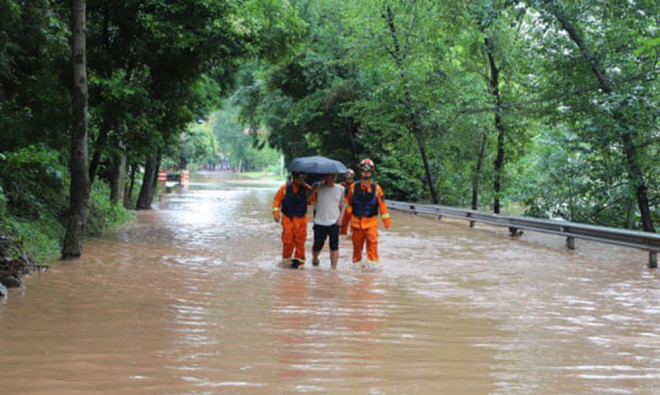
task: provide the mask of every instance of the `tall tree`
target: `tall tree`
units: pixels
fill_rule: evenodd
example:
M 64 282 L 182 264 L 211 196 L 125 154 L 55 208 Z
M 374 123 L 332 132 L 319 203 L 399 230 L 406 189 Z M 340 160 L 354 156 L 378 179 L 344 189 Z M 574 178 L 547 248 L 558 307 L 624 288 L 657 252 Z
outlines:
M 493 98 L 495 103 L 494 120 L 495 128 L 497 132 L 497 152 L 494 164 L 494 171 L 495 175 L 494 184 L 494 190 L 493 213 L 500 214 L 500 196 L 502 189 L 502 180 L 504 168 L 504 143 L 506 134 L 506 130 L 502 121 L 501 110 L 502 101 L 500 91 L 500 69 L 495 58 L 495 45 L 492 37 L 486 36 L 484 42 L 488 59 L 490 74 L 488 81 L 489 91 Z
M 408 49 L 402 46 L 402 42 L 410 41 L 407 37 L 400 37 L 400 32 L 396 25 L 391 5 L 385 3 L 381 15 L 389 30 L 391 37 L 391 47 L 387 49 L 388 53 L 393 57 L 398 69 L 398 74 L 401 79 L 404 92 L 404 103 L 407 109 L 410 121 L 410 126 L 411 132 L 414 136 L 417 143 L 424 168 L 426 177 L 427 185 L 431 194 L 432 201 L 437 204 L 439 200 L 433 172 L 431 168 L 427 152 L 426 141 L 422 128 L 422 121 L 420 118 L 420 113 L 413 101 L 411 93 L 408 87 L 408 78 L 405 65 Z M 412 25 L 407 30 L 412 32 Z
M 346 22 L 351 28 L 352 34 L 350 40 L 353 62 L 361 71 L 360 77 L 366 89 L 350 108 L 359 117 L 361 128 L 358 140 L 383 163 L 388 177 L 397 180 L 387 187 L 405 196 L 413 193 L 435 202 L 440 202 L 439 187 L 456 185 L 451 181 L 457 173 L 447 174 L 453 165 L 449 159 L 452 151 L 457 152 L 452 134 L 456 116 L 453 112 L 459 102 L 463 79 L 449 77 L 458 71 L 457 53 L 452 53 L 451 45 L 462 39 L 465 5 L 459 1 L 436 2 L 423 0 L 407 2 L 373 0 L 353 3 L 353 8 L 345 12 Z M 411 185 L 409 175 L 425 180 L 421 185 Z M 442 173 L 443 177 L 436 179 L 436 173 Z M 459 137 L 471 135 L 469 131 Z M 416 151 L 412 156 L 411 147 Z
M 71 176 L 69 212 L 68 210 L 66 233 L 62 249 L 62 259 L 74 259 L 80 257 L 82 253 L 90 188 L 87 136 L 88 117 L 87 106 L 88 101 L 87 92 L 86 41 L 86 0 L 72 0 L 71 24 L 72 28 L 72 109 L 73 117 L 71 137 L 70 170 Z
M 634 117 L 640 111 L 634 107 L 635 100 L 624 92 L 617 92 L 617 88 L 611 76 L 611 72 L 602 63 L 603 56 L 593 50 L 589 44 L 585 36 L 560 2 L 552 0 L 546 0 L 540 4 L 541 8 L 554 17 L 561 27 L 568 35 L 578 50 L 588 68 L 597 82 L 598 86 L 605 96 L 605 100 L 617 103 L 609 109 L 615 130 L 621 143 L 630 182 L 636 198 L 641 217 L 642 228 L 646 231 L 655 232 L 648 195 L 648 188 L 638 147 L 639 135 L 638 129 L 634 125 Z M 618 16 L 609 14 L 608 5 L 600 4 L 594 9 L 601 10 L 601 23 L 606 22 L 605 18 Z M 615 56 L 611 56 L 609 60 L 611 66 L 621 68 L 623 64 L 615 65 Z M 655 5 L 655 9 L 657 15 L 658 9 Z
M 349 164 L 357 163 L 364 150 L 356 138 L 359 128 L 359 121 L 346 110 L 360 95 L 362 88 L 359 82 L 358 68 L 350 62 L 350 56 L 347 52 L 346 37 L 351 29 L 342 21 L 342 1 L 321 2 L 308 0 L 299 3 L 299 12 L 307 24 L 305 47 L 283 62 L 272 65 L 250 63 L 244 66 L 240 80 L 241 89 L 234 96 L 234 101 L 240 108 L 241 121 L 249 125 L 252 130 L 267 128 L 269 132 L 269 145 L 282 151 L 287 159 L 316 153 L 337 158 Z

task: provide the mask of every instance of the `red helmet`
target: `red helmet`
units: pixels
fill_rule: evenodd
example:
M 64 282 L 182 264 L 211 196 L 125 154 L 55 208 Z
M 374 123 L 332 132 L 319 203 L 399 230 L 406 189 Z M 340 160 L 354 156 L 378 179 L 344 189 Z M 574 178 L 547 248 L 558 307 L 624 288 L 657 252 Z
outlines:
M 371 159 L 367 158 L 365 159 L 363 159 L 360 163 L 360 169 L 364 171 L 368 171 L 373 172 L 375 169 L 375 165 L 373 161 Z
M 355 174 L 353 170 L 349 168 L 344 176 L 345 179 L 350 179 L 354 178 Z

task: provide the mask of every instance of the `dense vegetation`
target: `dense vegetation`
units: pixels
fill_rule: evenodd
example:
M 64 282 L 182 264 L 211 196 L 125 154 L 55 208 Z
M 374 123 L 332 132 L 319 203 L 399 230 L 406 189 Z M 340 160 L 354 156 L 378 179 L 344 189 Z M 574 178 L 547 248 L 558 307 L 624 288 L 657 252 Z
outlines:
M 0 5 L 0 194 L 1 232 L 17 234 L 31 253 L 43 256 L 62 248 L 62 257 L 73 258 L 81 254 L 79 229 L 93 235 L 107 225 L 126 217 L 123 207 L 149 209 L 156 187 L 157 168 L 166 165 L 184 166 L 203 160 L 215 147 L 205 128 L 190 128 L 220 106 L 235 86 L 235 75 L 242 62 L 250 60 L 276 61 L 285 57 L 298 45 L 305 27 L 293 6 L 281 0 L 248 0 L 237 2 L 229 0 L 129 0 L 119 1 L 77 0 L 66 2 L 55 0 L 1 0 Z
M 487 207 L 497 213 L 502 205 L 514 202 L 523 204 L 528 214 L 583 222 L 653 231 L 660 201 L 658 156 L 660 103 L 658 73 L 660 3 L 653 1 L 511 1 L 507 0 L 443 1 L 404 1 L 365 0 L 308 2 L 299 10 L 309 26 L 303 49 L 287 64 L 256 67 L 251 79 L 244 79 L 237 95 L 242 99 L 244 119 L 255 125 L 268 124 L 271 143 L 290 157 L 320 152 L 354 165 L 362 156 L 370 156 L 377 162 L 379 179 L 391 199 L 422 200 L 457 206 Z
M 375 0 L 126 0 L 122 1 L 74 0 L 74 4 L 86 4 L 86 63 L 76 63 L 76 8 L 59 0 L 0 0 L 0 231 L 19 235 L 41 257 L 58 249 L 71 222 L 72 198 L 82 189 L 90 189 L 78 199 L 87 205 L 86 233 L 95 233 L 129 215 L 123 207 L 146 209 L 152 204 L 157 168 L 198 168 L 230 160 L 233 167 L 276 170 L 280 152 L 287 158 L 321 153 L 353 166 L 365 155 L 376 161 L 378 179 L 391 199 L 427 201 L 448 205 L 477 207 L 498 212 L 513 202 L 523 206 L 527 214 L 654 232 L 660 214 L 660 91 L 658 82 L 660 47 L 660 3 L 652 0 L 485 0 L 409 1 Z M 81 64 L 86 69 L 86 80 L 79 77 Z M 84 81 L 86 91 L 74 87 Z

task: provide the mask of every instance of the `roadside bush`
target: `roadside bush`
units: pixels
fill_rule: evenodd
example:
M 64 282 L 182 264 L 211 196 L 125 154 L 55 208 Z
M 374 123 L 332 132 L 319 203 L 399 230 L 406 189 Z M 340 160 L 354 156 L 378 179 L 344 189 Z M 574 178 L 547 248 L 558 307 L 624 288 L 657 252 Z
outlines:
M 17 241 L 20 245 L 20 249 L 5 250 L 6 258 L 17 258 L 20 254 L 24 253 L 37 263 L 41 263 L 59 252 L 60 246 L 60 241 L 64 234 L 64 228 L 60 222 L 46 211 L 39 214 L 37 218 L 29 218 L 17 217 L 11 214 L 8 205 L 8 200 L 0 188 L 0 235 L 7 235 Z
M 36 220 L 46 213 L 55 217 L 61 219 L 66 210 L 68 193 L 66 187 L 68 183 L 66 178 L 68 174 L 65 166 L 59 161 L 59 153 L 42 145 L 31 145 L 12 152 L 4 153 L 0 158 L 0 185 L 6 198 L 6 210 L 14 216 L 31 220 Z
M 13 152 L 0 154 L 0 231 L 10 236 L 20 244 L 23 252 L 38 263 L 54 258 L 59 252 L 65 232 L 65 217 L 68 204 L 69 189 L 68 170 L 61 163 L 57 152 L 40 145 L 32 145 Z M 90 196 L 86 232 L 88 236 L 99 236 L 105 228 L 130 221 L 133 217 L 130 211 L 121 206 L 112 205 L 109 200 L 109 188 L 105 183 L 98 181 L 93 185 Z
M 22 252 L 26 254 L 36 263 L 42 263 L 50 259 L 56 259 L 57 255 L 60 251 L 61 245 L 65 230 L 64 226 L 54 217 L 47 215 L 40 215 L 39 218 L 28 220 L 24 218 L 9 217 L 6 223 L 7 233 L 13 235 L 14 239 L 21 243 Z
M 57 259 L 65 232 L 65 228 L 61 219 L 51 215 L 51 210 L 45 209 L 37 215 L 29 218 L 13 215 L 8 208 L 8 200 L 0 189 L 0 232 L 10 235 L 21 244 L 22 251 L 16 251 L 16 254 L 25 253 L 37 263 L 42 263 L 50 259 Z M 100 236 L 103 230 L 129 221 L 133 219 L 133 213 L 119 205 L 112 205 L 109 200 L 109 188 L 105 183 L 95 182 L 91 192 L 87 219 L 86 232 L 88 236 Z
M 98 181 L 93 184 L 90 196 L 88 210 L 86 228 L 86 234 L 89 236 L 101 236 L 103 230 L 109 227 L 115 226 L 129 221 L 133 219 L 133 214 L 121 205 L 114 205 L 109 201 L 110 192 L 109 185 Z

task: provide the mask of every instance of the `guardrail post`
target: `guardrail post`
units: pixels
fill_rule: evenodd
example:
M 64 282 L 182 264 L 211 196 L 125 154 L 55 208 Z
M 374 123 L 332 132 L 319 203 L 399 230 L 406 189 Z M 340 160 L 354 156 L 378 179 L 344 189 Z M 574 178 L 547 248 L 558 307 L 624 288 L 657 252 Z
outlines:
M 443 216 L 442 215 L 438 215 L 438 220 L 442 220 Z
M 566 238 L 566 244 L 568 249 L 570 250 L 574 250 L 575 248 L 575 238 L 570 236 Z
M 657 252 L 653 251 L 649 252 L 649 268 L 657 268 Z

